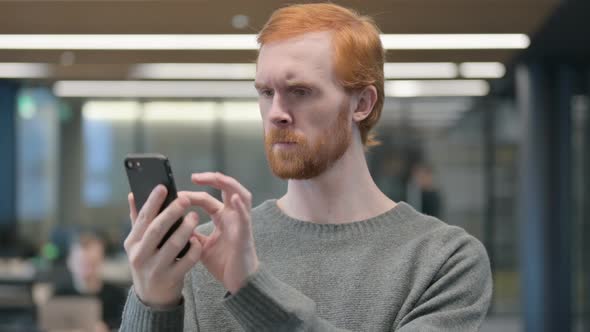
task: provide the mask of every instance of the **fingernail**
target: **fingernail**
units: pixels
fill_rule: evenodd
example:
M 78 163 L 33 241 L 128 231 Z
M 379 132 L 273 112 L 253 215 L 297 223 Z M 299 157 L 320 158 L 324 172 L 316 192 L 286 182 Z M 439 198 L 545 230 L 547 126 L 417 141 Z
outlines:
M 164 185 L 160 184 L 156 186 L 155 191 L 158 194 L 163 194 L 165 189 Z

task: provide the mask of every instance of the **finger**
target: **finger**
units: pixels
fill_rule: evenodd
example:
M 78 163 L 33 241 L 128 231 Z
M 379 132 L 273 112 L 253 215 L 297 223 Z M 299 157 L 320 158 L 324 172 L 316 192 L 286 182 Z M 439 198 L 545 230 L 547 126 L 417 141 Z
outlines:
M 195 237 L 198 239 L 202 246 L 202 250 L 205 251 L 209 247 L 215 244 L 216 239 L 219 237 L 220 232 L 219 228 L 215 227 L 212 232 L 208 235 L 206 235 L 202 233 L 197 229 L 194 230 L 193 235 Z
M 208 215 L 212 216 L 218 213 L 222 209 L 224 205 L 219 201 L 209 194 L 205 192 L 197 192 L 183 191 L 178 193 L 178 196 L 187 198 L 190 202 L 190 204 L 196 206 L 200 207 L 204 209 Z
M 128 239 L 135 241 L 139 241 L 143 236 L 149 225 L 152 221 L 157 215 L 166 197 L 167 193 L 166 187 L 162 185 L 157 185 L 152 191 L 150 195 L 145 203 L 137 215 L 136 219 Z
M 242 227 L 241 229 L 245 232 L 251 232 L 251 228 L 250 213 L 249 209 L 246 206 L 239 195 L 235 194 L 232 197 L 232 203 L 240 216 L 240 222 Z
M 220 190 L 228 192 L 236 192 L 242 195 L 246 195 L 248 192 L 238 181 L 230 177 L 218 172 L 215 173 L 211 172 L 206 172 L 204 173 L 194 173 L 191 178 L 194 183 L 202 185 L 207 185 Z
M 199 233 L 195 230 L 192 235 L 193 236 L 195 236 L 202 245 L 203 247 L 209 240 L 209 236 L 204 235 L 200 233 Z
M 130 212 L 130 217 L 132 225 L 132 227 L 135 223 L 137 216 L 137 211 L 133 193 L 129 193 L 128 196 L 128 201 Z
M 217 189 L 227 192 L 234 193 L 234 192 L 239 194 L 244 202 L 250 205 L 252 196 L 250 192 L 236 180 L 234 178 L 218 173 L 206 172 L 208 173 L 197 173 L 193 174 L 191 178 L 193 182 L 197 184 L 210 186 Z
M 154 252 L 164 236 L 176 221 L 183 217 L 184 214 L 190 205 L 190 202 L 185 198 L 177 198 L 153 220 L 148 227 L 142 239 L 140 252 L 144 254 L 150 255 Z
M 194 212 L 190 212 L 184 219 L 182 223 L 166 241 L 162 247 L 158 252 L 156 259 L 161 261 L 170 263 L 174 262 L 179 253 L 180 253 L 188 242 L 194 230 L 198 224 L 198 215 Z
M 183 278 L 186 273 L 200 260 L 202 251 L 202 245 L 198 239 L 194 236 L 190 238 L 190 248 L 187 252 L 184 257 L 177 261 L 172 268 L 171 273 L 174 278 L 177 279 Z

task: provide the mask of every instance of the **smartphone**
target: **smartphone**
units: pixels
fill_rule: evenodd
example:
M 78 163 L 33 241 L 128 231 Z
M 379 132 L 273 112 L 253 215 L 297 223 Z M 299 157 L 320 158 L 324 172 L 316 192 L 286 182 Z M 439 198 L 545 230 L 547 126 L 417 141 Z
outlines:
M 167 196 L 158 213 L 160 213 L 177 198 L 177 191 L 169 161 L 165 155 L 149 153 L 151 154 L 128 154 L 124 160 L 124 164 L 128 179 L 131 191 L 133 193 L 137 210 L 140 211 L 142 207 L 155 187 L 160 184 L 166 185 L 167 191 Z M 181 224 L 183 218 L 179 218 L 173 225 L 164 236 L 158 246 L 158 250 Z M 179 253 L 177 258 L 183 257 L 191 245 L 187 242 L 185 246 Z

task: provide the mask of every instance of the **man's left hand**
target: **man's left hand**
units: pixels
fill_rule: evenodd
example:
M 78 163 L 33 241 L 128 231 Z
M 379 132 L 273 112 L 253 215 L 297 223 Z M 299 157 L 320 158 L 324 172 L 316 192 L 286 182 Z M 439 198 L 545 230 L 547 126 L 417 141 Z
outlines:
M 196 173 L 191 176 L 194 184 L 209 186 L 221 190 L 222 194 L 222 202 L 205 192 L 180 192 L 179 196 L 187 197 L 193 205 L 203 208 L 210 216 L 215 226 L 214 231 L 208 236 L 195 232 L 202 246 L 201 261 L 213 276 L 222 283 L 227 290 L 234 295 L 245 283 L 247 278 L 258 270 L 259 265 L 252 233 L 251 214 L 252 195 L 237 180 L 219 173 Z

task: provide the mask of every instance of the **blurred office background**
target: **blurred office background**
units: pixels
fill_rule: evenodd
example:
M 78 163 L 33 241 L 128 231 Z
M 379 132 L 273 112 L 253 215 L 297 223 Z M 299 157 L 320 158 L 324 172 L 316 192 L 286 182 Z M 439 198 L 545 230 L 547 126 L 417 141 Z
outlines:
M 69 232 L 88 227 L 104 233 L 109 243 L 105 278 L 126 287 L 131 283 L 122 243 L 130 227 L 126 197 L 129 190 L 123 166 L 123 157 L 129 152 L 159 152 L 169 157 L 179 189 L 200 189 L 190 183 L 191 172 L 215 170 L 235 177 L 253 192 L 255 204 L 282 194 L 287 184 L 273 177 L 266 165 L 256 95 L 252 82 L 256 55 L 255 35 L 273 10 L 288 2 L 278 1 L 0 1 L 0 331 L 36 325 L 35 303 L 46 297 L 62 268 Z M 587 1 L 523 0 L 474 1 L 470 0 L 358 1 L 334 1 L 373 16 L 382 30 L 387 53 L 385 106 L 377 132 L 383 144 L 367 153 L 374 180 L 391 199 L 405 201 L 452 224 L 461 226 L 485 243 L 491 259 L 494 278 L 494 299 L 483 331 L 590 331 L 590 178 L 587 171 L 590 164 L 590 6 Z

